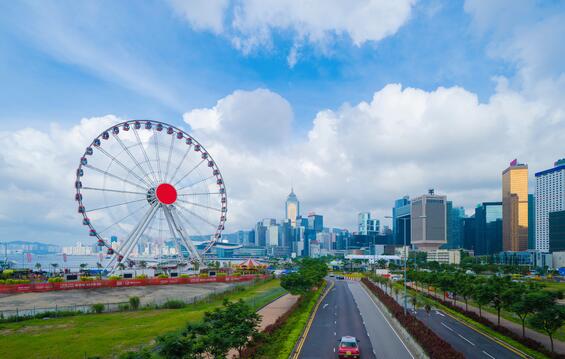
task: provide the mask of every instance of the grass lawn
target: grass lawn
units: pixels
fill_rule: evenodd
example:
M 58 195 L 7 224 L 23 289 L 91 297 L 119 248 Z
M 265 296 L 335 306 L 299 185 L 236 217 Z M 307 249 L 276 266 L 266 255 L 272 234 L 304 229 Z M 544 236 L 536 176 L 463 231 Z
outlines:
M 45 320 L 38 319 L 21 322 L 0 324 L 0 358 L 84 358 L 96 356 L 107 358 L 117 358 L 122 352 L 149 344 L 158 336 L 182 328 L 190 321 L 199 321 L 205 312 L 221 305 L 223 299 L 216 299 L 208 303 L 200 303 L 179 309 L 140 310 L 140 311 L 85 315 Z M 269 280 L 226 295 L 231 300 L 242 298 L 257 308 L 266 304 L 284 292 L 278 280 Z
M 257 358 L 266 359 L 287 359 L 303 331 L 308 321 L 310 315 L 318 299 L 325 289 L 326 283 L 314 293 L 304 300 L 301 303 L 289 317 L 285 323 L 280 328 L 270 335 L 260 349 L 256 356 Z

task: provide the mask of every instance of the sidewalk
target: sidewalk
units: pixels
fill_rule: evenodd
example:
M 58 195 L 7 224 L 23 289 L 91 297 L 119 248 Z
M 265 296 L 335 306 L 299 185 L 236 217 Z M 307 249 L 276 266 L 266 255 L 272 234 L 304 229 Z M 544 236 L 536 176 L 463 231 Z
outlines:
M 541 343 L 549 350 L 551 349 L 551 344 L 548 336 L 539 332 L 533 330 L 526 327 L 525 332 L 526 337 L 533 339 Z M 500 319 L 500 324 L 520 336 L 522 336 L 522 328 L 521 324 L 517 324 L 502 317 Z M 553 338 L 555 352 L 561 354 L 565 354 L 565 342 Z M 497 315 L 483 310 L 481 315 L 495 324 L 497 323 Z M 423 293 L 429 294 L 439 299 L 443 299 L 443 295 L 432 292 L 428 293 L 420 289 L 413 286 L 410 282 L 408 286 Z M 468 304 L 468 311 L 479 314 L 479 308 Z M 456 304 L 459 308 L 465 309 L 465 303 L 457 299 Z M 453 303 L 452 299 L 446 298 L 449 302 Z
M 261 317 L 261 322 L 259 328 L 260 333 L 268 326 L 272 324 L 280 317 L 288 311 L 298 300 L 299 296 L 289 294 L 285 294 L 285 295 L 270 303 L 261 309 L 257 312 Z M 227 358 L 238 358 L 238 352 L 235 350 L 231 350 L 228 354 Z

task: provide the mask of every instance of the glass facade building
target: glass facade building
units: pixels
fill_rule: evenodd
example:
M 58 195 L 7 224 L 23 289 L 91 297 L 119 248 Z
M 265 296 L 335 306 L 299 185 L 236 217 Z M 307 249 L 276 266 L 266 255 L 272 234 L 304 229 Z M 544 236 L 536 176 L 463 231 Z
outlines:
M 462 248 L 463 246 L 461 236 L 462 220 L 465 216 L 465 211 L 463 207 L 453 207 L 453 203 L 449 200 L 447 203 L 447 244 L 442 247 L 443 248 L 451 249 Z
M 395 201 L 395 205 L 392 210 L 393 242 L 394 244 L 399 245 L 404 244 L 404 240 L 406 240 L 406 244 L 409 245 L 411 244 L 411 205 L 409 197 L 406 196 L 402 198 Z
M 297 219 L 300 215 L 300 204 L 297 197 L 291 187 L 291 191 L 286 200 L 285 205 L 285 219 L 290 221 L 292 227 L 296 227 L 296 223 Z
M 535 249 L 536 244 L 535 235 L 535 195 L 531 194 L 528 194 L 528 249 Z
M 561 251 L 565 251 L 565 209 L 564 211 L 550 212 L 549 215 L 549 244 L 550 242 L 549 251 L 552 252 Z
M 528 247 L 528 166 L 525 164 L 520 164 L 515 160 L 511 162 L 509 167 L 502 172 L 502 194 L 503 216 L 503 250 L 508 251 L 525 251 Z
M 475 218 L 476 234 L 474 246 L 474 251 L 475 255 L 489 255 L 501 252 L 503 247 L 502 242 L 502 202 L 485 202 L 476 207 L 475 212 Z

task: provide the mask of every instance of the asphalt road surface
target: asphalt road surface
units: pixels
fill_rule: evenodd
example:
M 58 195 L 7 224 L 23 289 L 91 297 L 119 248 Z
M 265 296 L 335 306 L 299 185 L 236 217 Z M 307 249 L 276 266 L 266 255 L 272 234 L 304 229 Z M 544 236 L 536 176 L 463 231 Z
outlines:
M 496 342 L 466 326 L 441 311 L 436 310 L 432 310 L 429 315 L 423 310 L 418 310 L 417 317 L 427 325 L 437 334 L 452 345 L 454 349 L 464 354 L 466 358 L 479 358 L 483 359 L 504 358 L 523 358 L 510 350 L 502 346 Z
M 410 353 L 386 319 L 361 285 L 357 281 L 341 280 L 335 280 L 335 285 L 324 299 L 320 305 L 299 356 L 303 359 L 322 358 L 338 358 L 336 353 L 339 339 L 347 335 L 356 337 L 360 342 L 361 355 L 362 359 L 375 358 L 414 359 Z
M 507 359 L 521 358 L 524 357 L 517 354 L 494 341 L 470 328 L 439 310 L 433 308 L 428 315 L 423 308 L 418 310 L 416 316 L 432 330 L 438 335 L 452 345 L 454 349 L 460 352 L 467 358 L 473 359 L 477 358 L 484 359 L 502 358 Z M 402 301 L 403 297 L 402 294 L 398 296 L 398 302 L 403 305 Z M 410 298 L 408 298 L 408 308 L 413 311 L 410 302 Z

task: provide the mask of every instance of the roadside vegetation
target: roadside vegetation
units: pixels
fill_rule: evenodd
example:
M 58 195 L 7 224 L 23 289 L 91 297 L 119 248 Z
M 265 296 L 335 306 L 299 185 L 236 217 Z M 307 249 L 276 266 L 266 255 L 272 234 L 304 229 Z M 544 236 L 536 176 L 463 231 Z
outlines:
M 22 322 L 0 324 L 0 357 L 32 358 L 40 351 L 45 357 L 60 358 L 102 358 L 115 357 L 116 353 L 122 353 L 133 349 L 143 353 L 144 348 L 152 346 L 156 338 L 166 333 L 183 330 L 190 323 L 200 322 L 204 317 L 204 313 L 222 307 L 224 298 L 234 302 L 241 299 L 255 311 L 255 310 L 281 295 L 285 292 L 277 279 L 259 282 L 249 287 L 243 287 L 235 292 L 216 297 L 210 301 L 184 306 L 178 309 L 146 309 L 142 310 L 48 319 L 35 319 Z

